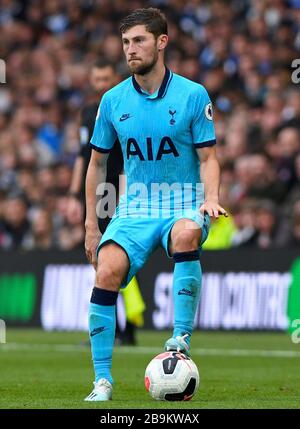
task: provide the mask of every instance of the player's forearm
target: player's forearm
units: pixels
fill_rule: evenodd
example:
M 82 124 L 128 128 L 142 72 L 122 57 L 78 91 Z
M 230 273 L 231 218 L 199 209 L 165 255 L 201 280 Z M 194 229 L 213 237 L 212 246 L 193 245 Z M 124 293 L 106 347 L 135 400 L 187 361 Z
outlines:
M 98 185 L 105 182 L 106 176 L 106 162 L 103 158 L 96 160 L 92 157 L 90 161 L 89 166 L 87 171 L 86 182 L 86 216 L 85 225 L 86 229 L 98 229 L 98 222 L 96 210 L 97 200 L 96 190 Z
M 84 160 L 81 156 L 77 156 L 74 166 L 74 168 L 71 181 L 70 190 L 70 194 L 78 194 L 80 193 L 83 180 Z
M 210 158 L 201 163 L 201 177 L 204 187 L 205 201 L 213 201 L 218 202 L 219 200 L 220 172 L 220 168 L 218 160 L 215 158 Z

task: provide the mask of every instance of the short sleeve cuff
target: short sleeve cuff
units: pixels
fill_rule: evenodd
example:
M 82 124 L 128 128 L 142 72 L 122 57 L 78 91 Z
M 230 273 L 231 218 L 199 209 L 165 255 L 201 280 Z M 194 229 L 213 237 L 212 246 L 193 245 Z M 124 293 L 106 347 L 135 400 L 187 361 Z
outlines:
M 211 140 L 199 143 L 194 143 L 194 145 L 196 148 L 200 148 L 212 146 L 216 144 L 216 139 L 212 139 L 214 140 Z
M 91 143 L 89 143 L 90 148 L 98 152 L 103 153 L 108 153 L 112 150 L 110 149 L 102 148 L 94 145 Z

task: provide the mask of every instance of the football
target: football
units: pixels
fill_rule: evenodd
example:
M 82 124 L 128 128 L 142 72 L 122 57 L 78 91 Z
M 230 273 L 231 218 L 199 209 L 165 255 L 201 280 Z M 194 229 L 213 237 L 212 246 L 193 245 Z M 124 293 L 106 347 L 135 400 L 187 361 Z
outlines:
M 198 389 L 200 380 L 198 369 L 192 359 L 181 353 L 177 352 L 164 352 L 153 358 L 148 365 L 145 372 L 145 387 L 152 397 L 157 400 L 176 401 L 187 401 L 191 399 Z

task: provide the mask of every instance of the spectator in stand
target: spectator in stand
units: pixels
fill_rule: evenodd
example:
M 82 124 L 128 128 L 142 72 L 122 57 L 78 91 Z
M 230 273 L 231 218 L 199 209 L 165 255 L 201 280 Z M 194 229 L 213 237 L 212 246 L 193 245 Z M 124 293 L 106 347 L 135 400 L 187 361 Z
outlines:
M 277 228 L 278 216 L 275 205 L 272 201 L 268 200 L 263 200 L 259 202 L 256 212 L 256 221 L 255 223 L 257 231 L 256 245 L 262 249 L 268 249 L 273 248 L 277 246 Z
M 1 246 L 5 249 L 15 250 L 24 246 L 26 235 L 30 231 L 30 226 L 28 218 L 28 209 L 26 201 L 22 195 L 14 194 L 10 194 L 7 198 L 3 207 L 3 214 L 2 220 L 0 224 Z
M 247 166 L 250 170 L 251 178 L 251 182 L 250 186 L 248 190 L 248 196 L 253 198 L 264 199 L 270 198 L 273 201 L 279 203 L 283 200 L 286 195 L 287 189 L 283 182 L 280 181 L 276 175 L 275 170 L 267 156 L 263 154 L 255 154 L 250 156 L 250 164 Z
M 24 246 L 27 250 L 37 249 L 42 250 L 48 250 L 55 247 L 55 238 L 53 232 L 52 219 L 48 211 L 44 208 L 38 208 L 34 213 L 32 217 L 31 227 L 31 231 L 26 238 Z
M 293 127 L 288 127 L 283 129 L 279 132 L 277 140 L 278 150 L 278 156 L 276 164 L 277 170 L 277 176 L 281 182 L 285 184 L 287 191 L 291 190 L 294 185 L 296 185 L 297 180 L 296 180 L 294 164 L 295 157 L 298 152 L 300 152 L 300 134 L 299 130 Z
M 233 214 L 236 230 L 232 237 L 231 243 L 233 247 L 244 247 L 255 246 L 258 234 L 255 221 L 256 217 L 257 203 L 253 200 L 250 199 L 240 204 L 234 209 Z
M 292 222 L 292 231 L 291 238 L 287 244 L 291 246 L 298 246 L 299 248 L 300 242 L 300 200 L 295 204 L 294 208 Z

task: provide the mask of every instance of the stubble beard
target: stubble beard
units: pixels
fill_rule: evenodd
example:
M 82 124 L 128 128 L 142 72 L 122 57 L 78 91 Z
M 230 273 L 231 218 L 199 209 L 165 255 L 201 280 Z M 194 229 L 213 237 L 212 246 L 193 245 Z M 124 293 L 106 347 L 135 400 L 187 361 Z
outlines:
M 158 59 L 158 54 L 156 51 L 153 56 L 153 58 L 151 62 L 144 63 L 135 65 L 136 66 L 131 66 L 131 63 L 129 63 L 129 67 L 132 74 L 140 75 L 143 76 L 147 74 L 152 71 L 152 70 L 156 64 Z

